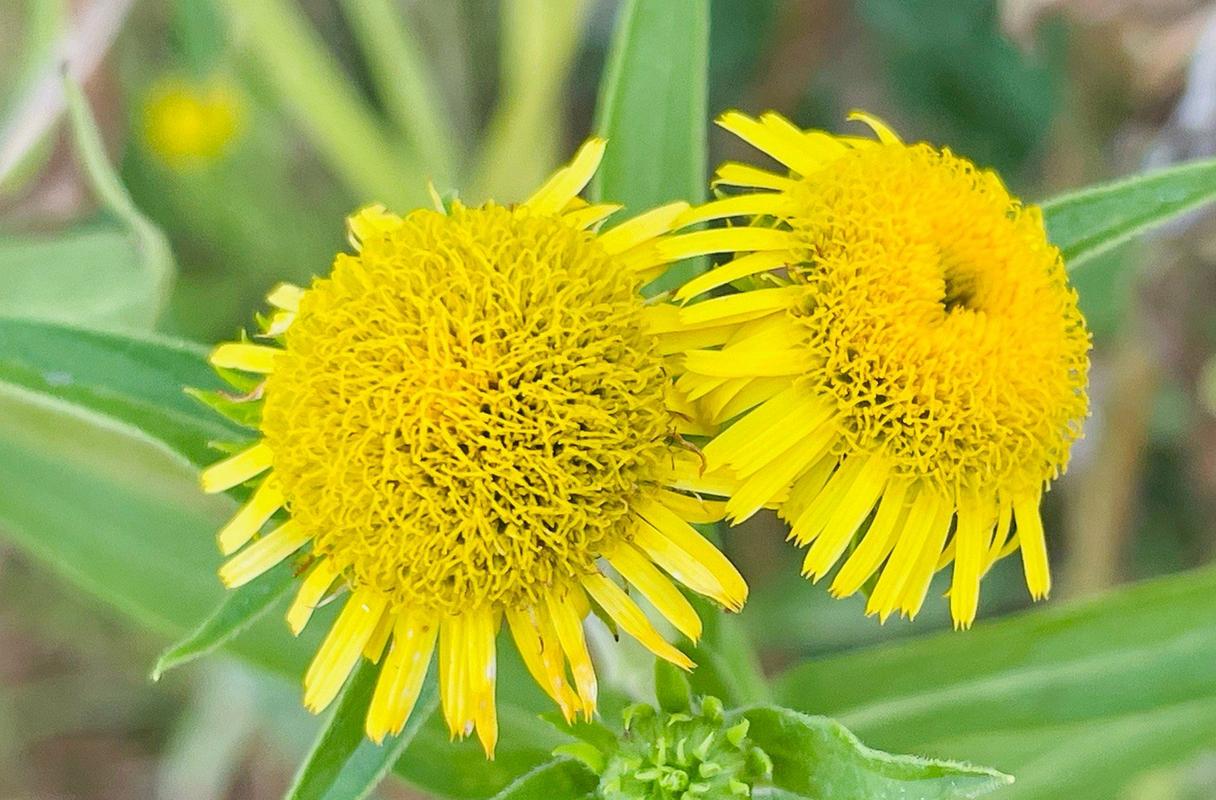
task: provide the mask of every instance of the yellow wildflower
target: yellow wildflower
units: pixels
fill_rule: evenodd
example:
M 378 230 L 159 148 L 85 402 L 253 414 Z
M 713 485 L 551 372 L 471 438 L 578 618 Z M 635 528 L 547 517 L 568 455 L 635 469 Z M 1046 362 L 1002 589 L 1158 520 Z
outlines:
M 685 353 L 678 386 L 712 424 L 735 420 L 704 449 L 709 470 L 728 468 L 741 483 L 726 509 L 735 522 L 771 505 L 792 525 L 791 538 L 807 550 L 802 572 L 817 581 L 843 561 L 830 587 L 834 596 L 852 595 L 875 577 L 866 613 L 916 615 L 935 572 L 954 562 L 950 604 L 956 626 L 969 627 L 976 614 L 980 578 L 996 560 L 1020 547 L 1028 586 L 1035 599 L 1049 593 L 1050 577 L 1039 509 L 1041 492 L 1063 471 L 1087 410 L 1088 334 L 1059 252 L 1047 239 L 1040 211 L 1012 197 L 997 176 L 942 148 L 904 143 L 880 121 L 859 113 L 878 140 L 801 130 L 774 113 L 755 119 L 731 111 L 718 123 L 784 165 L 788 173 L 729 163 L 718 169 L 716 184 L 746 190 L 694 209 L 682 222 L 743 217 L 752 224 L 672 237 L 662 244 L 670 258 L 706 249 L 695 237 L 711 237 L 738 257 L 689 282 L 676 293 L 683 302 L 732 283 L 748 290 L 684 306 L 670 326 L 666 348 Z
M 677 582 L 737 611 L 748 591 L 736 569 L 689 524 L 721 518 L 725 485 L 703 477 L 700 460 L 680 441 L 664 356 L 650 330 L 656 313 L 636 292 L 668 262 L 639 256 L 661 243 L 688 205 L 677 202 L 597 233 L 594 228 L 620 206 L 588 204 L 577 197 L 599 165 L 605 142 L 592 139 L 528 201 L 514 208 L 495 205 L 414 211 L 403 218 L 371 206 L 348 220 L 354 253 L 337 256 L 332 273 L 306 289 L 281 285 L 268 298 L 277 310 L 262 331 L 271 343 L 227 343 L 214 350 L 213 364 L 266 377 L 256 394 L 262 404 L 260 442 L 204 471 L 203 485 L 214 493 L 257 479 L 254 495 L 219 535 L 220 548 L 232 557 L 219 572 L 227 586 L 237 587 L 304 549 L 309 565 L 287 619 L 298 634 L 320 602 L 340 591 L 349 593 L 342 610 L 305 677 L 305 705 L 315 712 L 329 705 L 360 658 L 385 659 L 365 725 L 374 740 L 403 729 L 437 648 L 441 705 L 453 737 L 476 732 L 490 756 L 498 736 L 495 709 L 495 638 L 504 618 L 528 670 L 568 717 L 594 714 L 598 685 L 581 624 L 593 605 L 657 655 L 687 669 L 693 662 L 663 638 L 605 565 L 651 603 L 678 631 L 696 640 L 702 624 Z M 282 508 L 291 517 L 262 536 L 257 534 Z
M 239 133 L 241 122 L 241 104 L 233 88 L 218 80 L 205 84 L 195 84 L 179 78 L 166 78 L 157 83 L 149 93 L 143 109 L 144 137 L 150 150 L 167 165 L 175 169 L 184 169 L 207 164 L 223 156 Z

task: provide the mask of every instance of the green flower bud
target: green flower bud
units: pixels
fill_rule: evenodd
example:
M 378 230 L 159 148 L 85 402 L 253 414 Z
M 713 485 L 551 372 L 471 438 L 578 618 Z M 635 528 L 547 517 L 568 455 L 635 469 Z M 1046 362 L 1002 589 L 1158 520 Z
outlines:
M 602 772 L 597 796 L 603 800 L 730 800 L 750 797 L 752 785 L 771 774 L 772 760 L 747 738 L 748 723 L 744 720 L 728 725 L 723 704 L 717 698 L 707 697 L 693 704 L 688 713 L 666 713 L 645 705 L 632 706 L 624 711 L 625 730 L 616 752 L 610 755 Z

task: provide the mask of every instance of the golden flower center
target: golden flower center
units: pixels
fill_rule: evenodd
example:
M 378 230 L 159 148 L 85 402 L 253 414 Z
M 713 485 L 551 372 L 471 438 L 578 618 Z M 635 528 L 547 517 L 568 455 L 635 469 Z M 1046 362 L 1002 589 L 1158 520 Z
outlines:
M 262 430 L 274 454 L 273 468 L 294 519 L 314 536 L 314 553 L 330 558 L 354 588 L 375 586 L 399 605 L 461 612 L 485 603 L 532 603 L 552 584 L 593 572 L 595 559 L 625 532 L 624 517 L 669 447 L 664 364 L 643 328 L 634 279 L 587 234 L 557 219 L 496 206 L 468 209 L 457 206 L 450 215 L 417 210 L 390 232 L 364 241 L 359 254 L 338 256 L 331 277 L 316 281 L 303 298 L 267 388 Z
M 801 181 L 796 194 L 803 212 L 790 222 L 807 246 L 806 262 L 793 276 L 808 286 L 807 300 L 796 312 L 815 358 L 805 381 L 834 398 L 843 421 L 847 449 L 886 453 L 901 473 L 927 476 L 943 487 L 998 485 L 1013 491 L 1030 488 L 1062 472 L 1086 411 L 1089 336 L 1058 250 L 1047 241 L 1040 211 L 1011 197 L 996 175 L 950 153 L 924 145 L 878 144 L 854 150 Z

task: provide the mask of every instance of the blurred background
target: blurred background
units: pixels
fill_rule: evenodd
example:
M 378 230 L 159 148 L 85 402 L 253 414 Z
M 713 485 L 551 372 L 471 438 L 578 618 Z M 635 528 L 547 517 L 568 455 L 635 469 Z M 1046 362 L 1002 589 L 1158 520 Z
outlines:
M 423 201 L 427 179 L 467 200 L 519 200 L 592 129 L 597 87 L 617 5 L 613 0 L 141 0 L 2 0 L 0 21 L 0 277 L 47 285 L 43 302 L 9 308 L 0 288 L 0 311 L 106 326 L 144 327 L 205 343 L 231 336 L 253 314 L 270 285 L 324 272 L 344 243 L 343 214 L 373 199 L 401 209 Z M 778 109 L 802 125 L 839 129 L 848 110 L 861 106 L 885 118 L 907 137 L 940 143 L 1000 172 L 1015 191 L 1031 201 L 1110 177 L 1216 153 L 1216 2 L 1162 0 L 712 0 L 709 111 Z M 0 799 L 153 797 L 186 800 L 280 797 L 313 730 L 292 689 L 214 658 L 150 686 L 147 673 L 163 640 L 136 629 L 29 560 L 0 546 Z M 1054 601 L 1209 562 L 1216 550 L 1216 221 L 1205 213 L 1103 257 L 1074 277 L 1094 335 L 1093 413 L 1068 475 L 1047 498 L 1047 521 L 1058 586 Z M 860 600 L 834 601 L 802 581 L 775 518 L 758 518 L 734 533 L 726 544 L 755 589 L 743 621 L 773 673 L 801 658 L 949 626 L 944 602 L 931 602 L 916 623 L 862 621 Z M 115 308 L 106 289 L 128 279 L 129 246 L 105 220 L 66 134 L 42 116 L 39 99 L 65 46 L 79 71 L 112 159 L 139 208 L 170 237 L 177 277 L 153 281 L 146 302 Z M 1122 800 L 1216 798 L 1215 751 L 1134 781 Z M 986 583 L 981 616 L 996 617 L 1028 605 L 1015 557 L 1001 563 Z M 717 131 L 711 133 L 711 163 L 748 154 Z M 393 785 L 380 790 L 384 798 L 414 796 Z

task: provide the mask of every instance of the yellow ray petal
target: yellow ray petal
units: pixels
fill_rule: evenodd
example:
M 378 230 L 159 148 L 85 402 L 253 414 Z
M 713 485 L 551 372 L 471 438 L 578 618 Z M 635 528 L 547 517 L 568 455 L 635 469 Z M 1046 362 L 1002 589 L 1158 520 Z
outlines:
M 577 196 L 590 181 L 601 161 L 606 147 L 606 140 L 593 136 L 585 142 L 576 153 L 569 165 L 560 169 L 537 191 L 523 204 L 539 214 L 554 214 L 560 212 L 570 200 Z
M 800 404 L 772 425 L 733 450 L 730 459 L 730 468 L 742 479 L 746 479 L 794 449 L 803 450 L 803 460 L 814 457 L 810 451 L 821 452 L 821 448 L 835 442 L 838 432 L 838 424 L 834 418 L 834 411 L 816 398 L 808 398 L 808 402 Z M 817 432 L 817 437 L 807 439 Z
M 472 732 L 473 721 L 469 712 L 466 628 L 468 620 L 462 615 L 449 615 L 442 618 L 440 625 L 439 644 L 439 685 L 442 710 L 452 738 L 464 737 Z
M 261 483 L 250 499 L 224 527 L 217 536 L 220 551 L 224 555 L 230 555 L 248 542 L 283 505 L 285 500 L 274 479 L 271 475 Z
M 401 733 L 415 706 L 433 654 L 439 626 L 437 621 L 420 612 L 403 612 L 394 619 L 391 646 L 380 675 L 370 704 L 366 724 L 367 735 L 375 742 L 381 743 L 386 736 Z
M 788 231 L 758 227 L 732 227 L 690 232 L 662 238 L 642 247 L 636 248 L 622 257 L 626 268 L 640 270 L 693 257 L 718 253 L 779 250 L 788 251 L 797 247 L 799 243 L 795 235 Z
M 314 713 L 321 711 L 333 701 L 357 662 L 364 647 L 376 628 L 385 610 L 385 596 L 371 589 L 361 589 L 352 594 L 314 658 L 304 678 L 304 706 Z
M 682 518 L 693 524 L 711 524 L 721 521 L 725 515 L 725 502 L 709 500 L 700 497 L 679 493 L 664 489 L 660 491 L 659 496 L 660 502 L 672 509 Z
M 300 635 L 314 611 L 326 596 L 337 575 L 329 559 L 320 559 L 301 583 L 294 600 L 287 613 L 286 618 L 293 635 Z
M 629 543 L 622 543 L 608 555 L 608 562 L 657 609 L 676 629 L 695 642 L 699 639 L 702 631 L 702 623 L 698 614 L 689 602 L 668 578 L 662 574 L 642 552 Z
M 591 596 L 618 626 L 657 656 L 687 670 L 691 670 L 695 665 L 687 656 L 664 639 L 648 620 L 639 606 L 615 583 L 599 573 L 583 576 L 582 584 Z
M 734 566 L 719 550 L 673 511 L 655 500 L 648 498 L 642 498 L 634 502 L 634 509 L 637 514 L 692 560 L 701 565 L 712 575 L 721 590 L 708 595 L 715 598 L 722 597 L 726 599 L 725 606 L 732 609 L 741 608 L 748 595 L 747 584 Z
M 784 192 L 791 190 L 798 184 L 796 180 L 786 176 L 779 175 L 773 172 L 742 163 L 727 162 L 718 167 L 711 185 L 715 188 L 721 186 L 731 186 L 747 188 L 768 189 Z
M 819 163 L 807 149 L 800 130 L 791 125 L 787 127 L 753 119 L 737 111 L 729 111 L 722 115 L 714 122 L 786 166 L 796 173 L 805 175 L 815 170 Z M 768 118 L 781 119 L 774 114 Z
M 273 567 L 291 555 L 310 539 L 310 535 L 294 521 L 288 521 L 249 546 L 223 564 L 219 571 L 220 580 L 229 588 L 236 588 L 249 582 Z
M 585 206 L 563 214 L 563 220 L 575 228 L 586 229 L 602 221 L 622 208 L 621 204 L 597 204 Z
M 975 619 L 978 605 L 980 579 L 990 539 L 991 524 L 985 527 L 988 517 L 984 502 L 972 492 L 961 492 L 958 499 L 957 526 L 955 536 L 955 555 L 950 596 L 951 615 L 956 629 L 969 628 Z
M 937 513 L 930 524 L 929 533 L 913 568 L 903 588 L 899 604 L 901 613 L 910 619 L 914 619 L 922 607 L 938 562 L 950 531 L 955 509 L 947 498 L 942 498 L 939 502 Z
M 776 350 L 762 351 L 750 351 L 745 355 L 735 352 L 730 348 L 718 351 L 707 350 L 691 351 L 685 354 L 685 368 L 699 374 L 724 378 L 797 376 L 805 373 L 810 365 L 810 354 L 806 349 L 799 347 Z
M 867 603 L 866 614 L 878 614 L 883 622 L 896 609 L 902 591 L 916 565 L 916 561 L 923 549 L 938 511 L 940 501 L 937 492 L 922 486 L 918 486 L 906 515 L 907 524 L 901 529 L 894 532 L 895 544 L 890 556 Z
M 578 699 L 567 681 L 564 658 L 556 635 L 534 608 L 520 610 L 509 606 L 506 610 L 507 621 L 518 650 L 527 668 L 539 685 L 557 704 L 567 722 L 573 722 L 578 711 Z
M 617 225 L 598 236 L 597 240 L 607 253 L 614 254 L 624 253 L 649 242 L 672 230 L 676 219 L 690 207 L 687 202 L 679 201 L 652 209 Z
M 578 604 L 570 595 L 584 592 L 581 588 L 573 587 L 564 595 L 554 592 L 548 594 L 546 601 L 549 617 L 572 671 L 584 715 L 588 720 L 594 715 L 597 700 L 598 684 L 582 628 L 582 618 L 576 609 Z
M 348 239 L 354 249 L 361 250 L 364 242 L 370 239 L 394 230 L 402 224 L 402 217 L 387 211 L 383 205 L 377 204 L 371 204 L 360 209 L 346 219 L 347 225 Z
M 727 497 L 738 488 L 738 480 L 722 471 L 709 471 L 705 469 L 704 461 L 692 452 L 680 451 L 672 454 L 666 485 L 673 488 L 701 495 Z
M 495 613 L 486 605 L 467 614 L 468 620 L 466 631 L 469 703 L 468 708 L 478 736 L 488 758 L 493 759 L 498 733 L 495 699 L 496 673 L 497 664 L 495 642 L 497 627 Z
M 851 486 L 844 491 L 836 507 L 828 518 L 822 533 L 816 537 L 808 552 L 803 565 L 803 573 L 817 582 L 835 565 L 861 525 L 869 515 L 882 495 L 890 477 L 890 463 L 881 456 L 876 455 L 869 458 Z
M 790 488 L 788 496 L 778 509 L 778 516 L 789 523 L 799 518 L 824 488 L 839 465 L 839 458 L 830 451 L 797 478 Z
M 270 468 L 272 464 L 272 454 L 268 445 L 262 440 L 251 447 L 206 468 L 201 474 L 202 490 L 208 494 L 222 492 L 241 484 Z
M 992 539 L 986 555 L 982 574 L 986 575 L 996 561 L 1009 554 L 1003 551 L 1010 539 L 1013 511 L 1011 502 L 1005 498 L 1000 498 L 998 505 L 997 523 L 994 529 Z
M 783 217 L 797 211 L 797 206 L 788 196 L 778 193 L 747 193 L 714 200 L 691 208 L 679 216 L 675 222 L 674 228 L 680 228 L 710 221 L 742 216 L 764 216 Z
M 679 288 L 674 297 L 679 301 L 686 301 L 696 296 L 749 276 L 782 268 L 799 259 L 791 251 L 761 251 L 738 257 L 721 266 L 710 270 L 694 278 Z
M 251 373 L 266 374 L 273 372 L 275 360 L 285 352 L 279 348 L 247 343 L 226 343 L 220 345 L 213 350 L 208 360 L 216 367 L 229 368 Z
M 806 296 L 806 288 L 798 285 L 762 289 L 716 298 L 681 308 L 680 321 L 686 325 L 704 324 L 719 325 L 729 322 L 740 322 L 758 318 L 768 314 L 789 309 Z
M 847 120 L 861 122 L 871 128 L 881 143 L 886 144 L 899 144 L 903 141 L 887 124 L 877 117 L 861 110 L 853 110 L 848 115 Z
M 780 449 L 774 459 L 751 472 L 744 482 L 727 503 L 727 513 L 733 524 L 737 524 L 749 518 L 762 508 L 771 503 L 794 482 L 797 476 L 819 461 L 837 439 L 837 432 L 832 424 L 817 426 Z
M 267 302 L 274 307 L 285 311 L 294 312 L 298 311 L 299 304 L 305 292 L 303 288 L 286 282 L 275 285 L 267 296 Z
M 720 424 L 737 416 L 767 401 L 789 387 L 791 382 L 787 376 L 748 380 L 745 386 L 736 393 L 717 390 L 706 396 L 702 404 L 710 421 Z
M 1013 507 L 1022 554 L 1025 578 L 1032 597 L 1037 600 L 1047 597 L 1051 589 L 1051 579 L 1044 533 L 1039 510 L 1040 502 L 1040 494 L 1036 493 L 1013 498 Z
M 846 494 L 867 469 L 871 460 L 860 454 L 855 454 L 845 459 L 824 488 L 797 518 L 792 523 L 790 537 L 801 545 L 806 545 L 813 541 L 823 530 Z
M 837 598 L 852 595 L 865 583 L 893 549 L 899 532 L 905 530 L 908 509 L 906 501 L 910 484 L 904 480 L 892 480 L 881 498 L 874 518 L 858 546 L 844 563 L 830 587 L 830 593 Z
M 708 467 L 712 469 L 732 465 L 738 454 L 745 452 L 748 445 L 752 440 L 777 424 L 791 414 L 807 412 L 811 413 L 819 404 L 818 400 L 799 388 L 792 386 L 771 398 L 716 436 L 703 450 Z
M 392 632 L 395 620 L 391 614 L 385 613 L 365 645 L 363 651 L 363 657 L 374 663 L 378 663 L 383 655 L 384 651 Z

